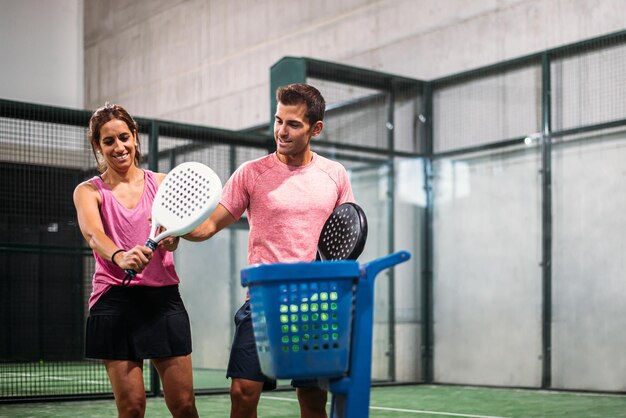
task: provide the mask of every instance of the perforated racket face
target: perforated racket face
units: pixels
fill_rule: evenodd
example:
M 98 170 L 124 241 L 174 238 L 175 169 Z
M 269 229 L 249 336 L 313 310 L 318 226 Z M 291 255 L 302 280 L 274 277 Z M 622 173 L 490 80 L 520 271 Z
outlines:
M 170 171 L 160 186 L 154 201 L 152 210 L 153 222 L 156 221 L 167 229 L 172 234 L 177 233 L 182 234 L 190 231 L 200 224 L 216 207 L 221 197 L 222 185 L 218 176 L 206 165 L 195 162 L 187 162 L 179 165 Z
M 329 260 L 355 260 L 363 251 L 367 236 L 367 223 L 365 215 L 362 209 L 357 205 L 353 203 L 344 203 L 335 209 L 326 222 L 322 230 L 318 243 L 318 253 L 317 258 L 322 261 Z

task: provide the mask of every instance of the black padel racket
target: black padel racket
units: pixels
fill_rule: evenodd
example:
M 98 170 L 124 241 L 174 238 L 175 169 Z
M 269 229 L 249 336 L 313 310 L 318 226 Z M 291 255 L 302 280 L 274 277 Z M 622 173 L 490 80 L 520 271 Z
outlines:
M 169 236 L 181 236 L 193 230 L 205 220 L 217 206 L 221 197 L 222 184 L 216 173 L 206 165 L 196 162 L 185 162 L 177 166 L 170 171 L 161 183 L 153 201 L 151 218 L 152 222 L 150 236 L 144 245 L 155 250 L 160 240 Z M 136 275 L 135 271 L 128 269 L 122 284 L 126 287 Z M 157 231 L 161 226 L 166 229 L 155 237 Z
M 338 206 L 326 221 L 322 229 L 318 243 L 317 255 L 316 259 L 320 261 L 339 260 L 355 260 L 359 257 L 363 250 L 366 242 L 368 229 L 366 217 L 361 207 L 354 203 L 345 203 Z

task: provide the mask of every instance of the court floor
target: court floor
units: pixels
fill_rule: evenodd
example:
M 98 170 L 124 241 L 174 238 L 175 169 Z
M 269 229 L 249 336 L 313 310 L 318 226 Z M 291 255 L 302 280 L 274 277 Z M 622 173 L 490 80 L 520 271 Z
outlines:
M 375 387 L 371 391 L 370 418 L 432 417 L 503 418 L 613 418 L 626 417 L 626 395 L 581 393 L 512 389 L 464 387 L 437 385 L 414 385 Z M 5 404 L 0 404 L 0 417 L 112 417 L 117 415 L 113 400 Z M 294 391 L 266 392 L 262 397 L 259 409 L 259 418 L 299 418 L 299 413 Z M 230 403 L 227 395 L 198 395 L 197 405 L 201 417 L 228 417 Z M 170 417 L 162 398 L 149 398 L 146 413 L 147 418 Z

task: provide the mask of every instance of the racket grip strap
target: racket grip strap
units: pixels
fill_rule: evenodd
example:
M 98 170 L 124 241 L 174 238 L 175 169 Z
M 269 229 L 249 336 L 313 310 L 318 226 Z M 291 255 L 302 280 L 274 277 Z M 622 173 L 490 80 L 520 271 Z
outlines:
M 130 283 L 132 279 L 136 276 L 137 273 L 134 270 L 130 269 L 126 269 L 124 270 L 126 274 L 123 280 L 122 281 L 122 285 L 123 287 L 127 287 Z

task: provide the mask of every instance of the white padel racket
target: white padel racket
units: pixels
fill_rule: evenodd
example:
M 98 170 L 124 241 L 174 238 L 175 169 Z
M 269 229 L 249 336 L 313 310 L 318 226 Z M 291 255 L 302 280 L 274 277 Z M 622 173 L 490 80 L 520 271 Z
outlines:
M 216 173 L 206 165 L 196 162 L 186 162 L 180 164 L 171 170 L 160 184 L 152 206 L 151 218 L 152 222 L 150 236 L 144 245 L 155 251 L 159 241 L 168 236 L 176 237 L 190 232 L 203 222 L 213 211 L 217 206 L 221 197 L 222 184 Z M 127 286 L 137 273 L 133 270 L 126 269 L 126 276 L 122 282 L 123 286 Z M 155 236 L 159 227 L 164 227 L 164 231 Z

